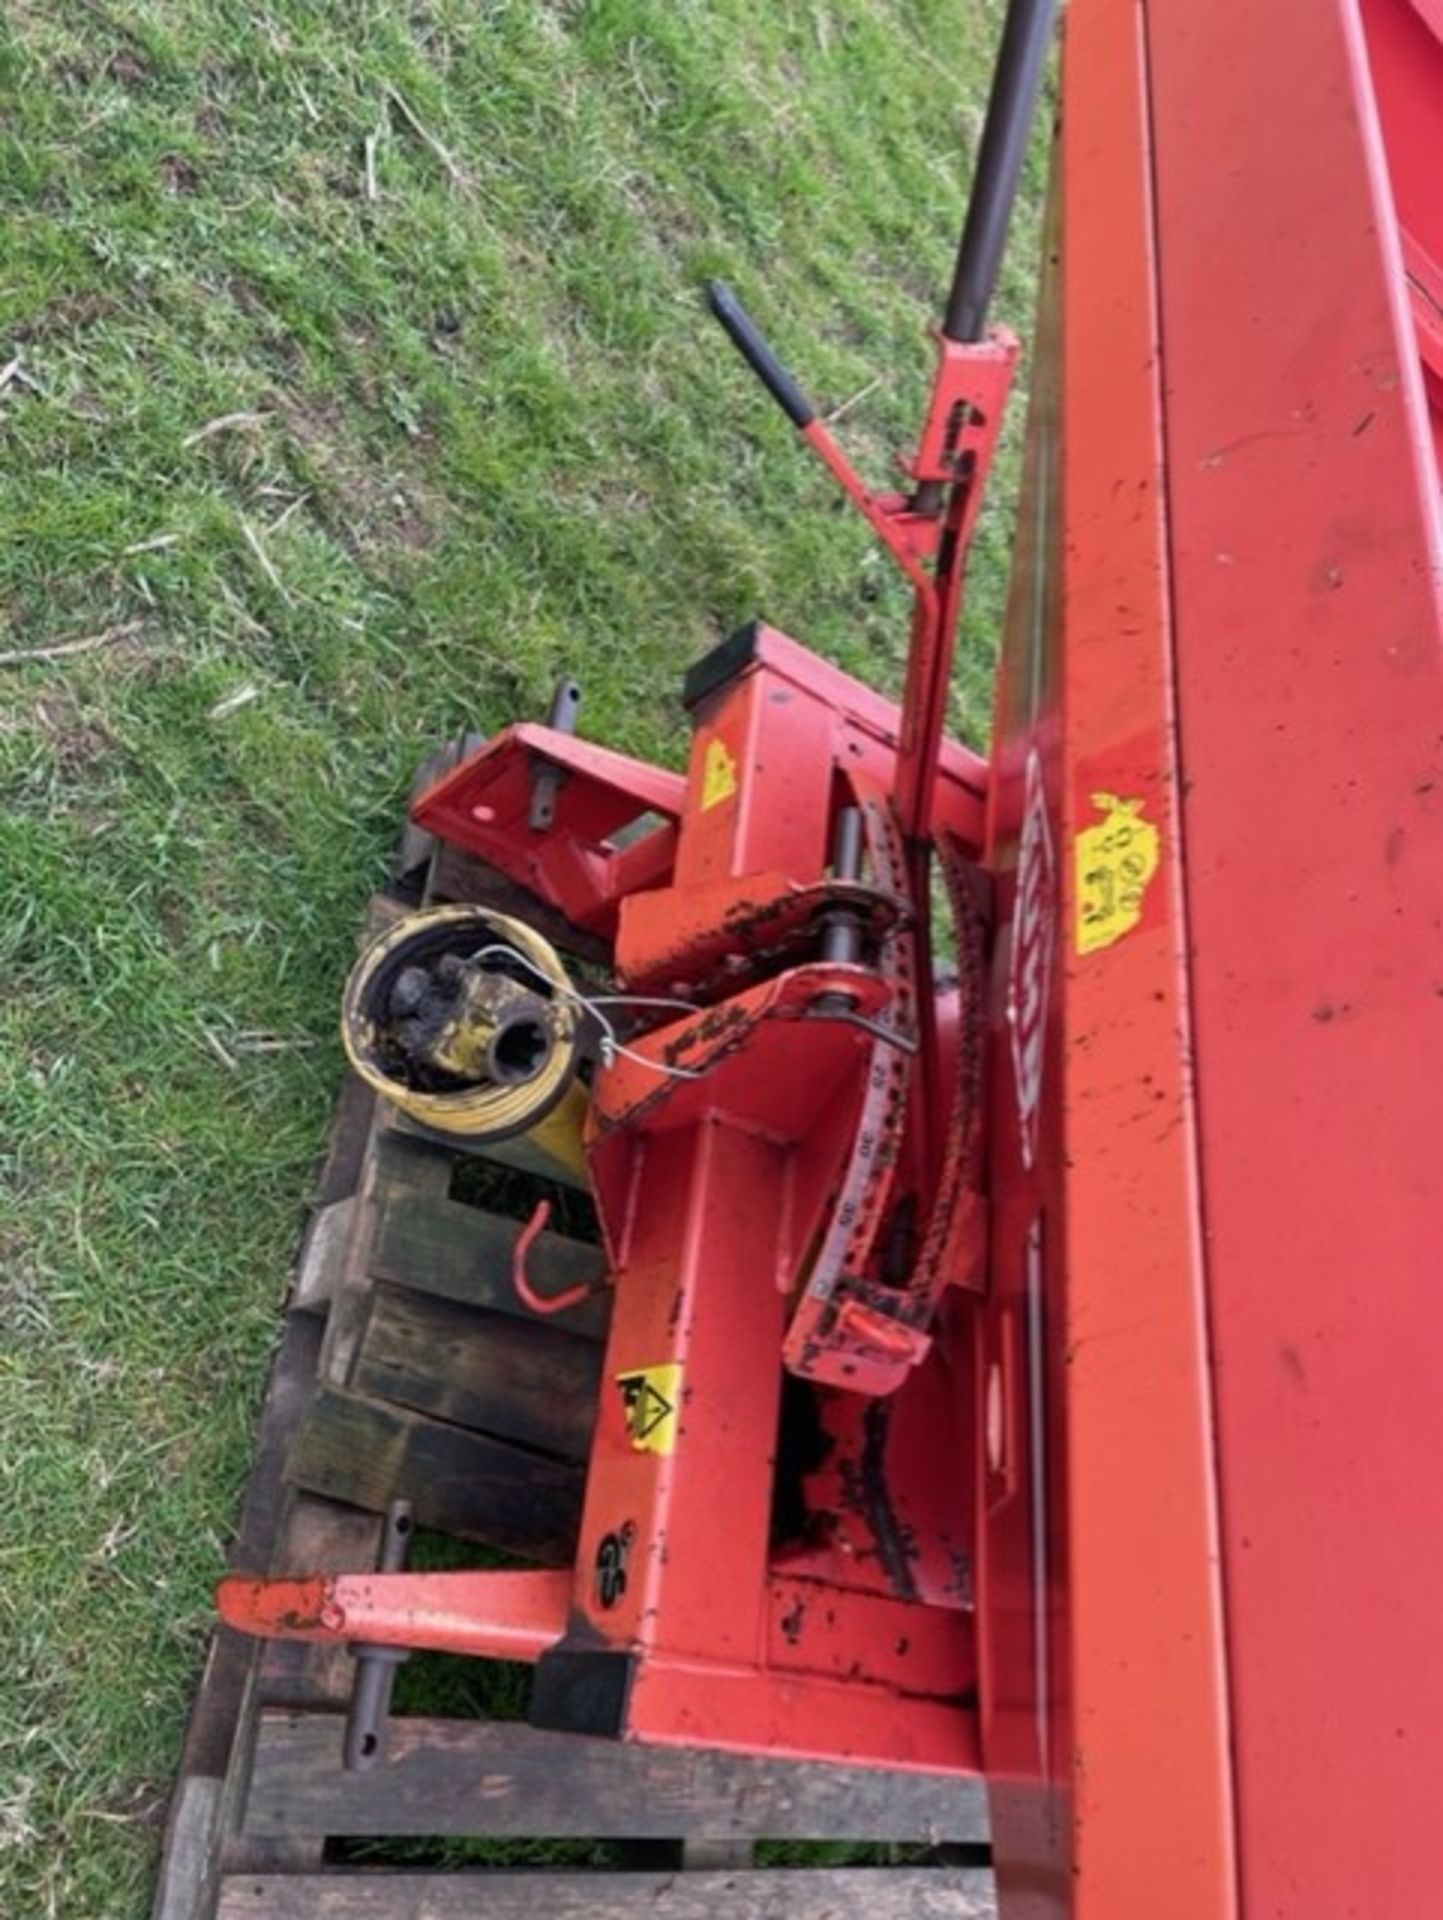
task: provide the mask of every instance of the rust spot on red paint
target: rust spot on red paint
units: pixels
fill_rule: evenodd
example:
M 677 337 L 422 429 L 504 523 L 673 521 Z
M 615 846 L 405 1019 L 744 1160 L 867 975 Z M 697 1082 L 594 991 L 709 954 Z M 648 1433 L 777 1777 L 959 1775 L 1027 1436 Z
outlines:
M 1346 1018 L 1354 1012 L 1351 1003 L 1343 1002 L 1339 1003 L 1321 1002 L 1312 1011 L 1311 1018 L 1319 1024 L 1327 1025 Z

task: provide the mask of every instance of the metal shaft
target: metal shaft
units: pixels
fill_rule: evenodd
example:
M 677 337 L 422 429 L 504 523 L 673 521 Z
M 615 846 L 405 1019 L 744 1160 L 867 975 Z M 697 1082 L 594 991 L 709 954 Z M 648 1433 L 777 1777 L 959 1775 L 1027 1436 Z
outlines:
M 862 851 L 862 818 L 860 809 L 846 806 L 839 813 L 835 827 L 832 860 L 833 878 L 852 882 L 860 876 Z M 838 910 L 829 915 L 822 942 L 822 959 L 830 963 L 855 964 L 861 955 L 862 933 L 860 919 L 856 913 L 848 910 Z
M 835 880 L 850 882 L 860 878 L 863 842 L 861 810 L 856 807 L 844 807 L 839 812 L 834 829 L 832 852 L 832 873 Z M 855 965 L 862 956 L 862 926 L 859 916 L 851 909 L 839 908 L 827 914 L 821 944 L 821 957 L 826 963 Z M 821 995 L 816 1002 L 816 1011 L 831 1018 L 849 1015 L 856 1006 L 855 997 L 849 993 L 832 991 Z
M 407 1648 L 364 1643 L 353 1647 L 356 1663 L 343 1743 L 343 1768 L 348 1771 L 366 1771 L 382 1758 L 396 1667 L 410 1657 Z M 412 1526 L 410 1502 L 398 1499 L 389 1503 L 378 1558 L 378 1572 L 393 1573 L 404 1570 L 409 1557 Z
M 554 823 L 556 801 L 562 778 L 562 771 L 552 763 L 542 761 L 532 766 L 527 826 L 534 832 L 548 831 Z M 548 713 L 547 725 L 556 731 L 572 735 L 576 732 L 582 692 L 579 682 L 570 676 L 564 676 L 556 682 Z
M 1057 0 L 1012 0 L 1004 25 L 964 228 L 941 331 L 956 342 L 974 342 L 982 337 L 1005 246 L 1010 219 L 1046 63 Z
M 1003 31 L 962 234 L 942 326 L 944 336 L 961 344 L 981 340 L 999 271 L 1046 61 L 1056 10 L 1056 0 L 1011 0 Z M 935 516 L 942 508 L 946 490 L 942 482 L 930 481 L 918 488 L 913 504 L 916 512 Z

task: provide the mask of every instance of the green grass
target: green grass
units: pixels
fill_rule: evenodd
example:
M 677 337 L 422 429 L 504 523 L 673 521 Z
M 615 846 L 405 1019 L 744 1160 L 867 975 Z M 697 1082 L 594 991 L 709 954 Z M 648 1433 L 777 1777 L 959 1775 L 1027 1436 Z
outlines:
M 538 712 L 558 671 L 582 674 L 588 732 L 675 764 L 685 746 L 675 689 L 688 661 L 755 611 L 871 679 L 896 683 L 906 598 L 701 312 L 701 281 L 725 274 L 826 406 L 867 391 L 842 431 L 874 477 L 915 424 L 999 14 L 998 0 L 492 0 L 115 0 L 13 0 L 0 35 L 0 366 L 21 361 L 0 393 L 0 651 L 31 649 L 137 623 L 95 650 L 0 669 L 0 1910 L 21 1920 L 126 1920 L 144 1913 L 161 1817 L 247 1456 L 284 1277 L 338 1074 L 334 1007 L 362 901 L 383 870 L 412 765 L 438 736 Z M 997 508 L 984 528 L 958 683 L 958 724 L 980 738 L 1007 536 Z M 1024 222 L 999 309 L 1019 329 L 1028 321 L 1031 226 Z M 366 197 L 363 154 L 374 134 L 377 199 Z

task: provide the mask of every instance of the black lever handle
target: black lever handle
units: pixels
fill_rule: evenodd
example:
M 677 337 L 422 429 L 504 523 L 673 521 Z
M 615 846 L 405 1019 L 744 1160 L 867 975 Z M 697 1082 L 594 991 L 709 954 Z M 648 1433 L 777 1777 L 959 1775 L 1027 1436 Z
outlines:
M 758 378 L 795 427 L 802 430 L 813 422 L 815 410 L 794 379 L 782 365 L 732 290 L 724 283 L 713 281 L 707 285 L 707 297 L 711 311 Z

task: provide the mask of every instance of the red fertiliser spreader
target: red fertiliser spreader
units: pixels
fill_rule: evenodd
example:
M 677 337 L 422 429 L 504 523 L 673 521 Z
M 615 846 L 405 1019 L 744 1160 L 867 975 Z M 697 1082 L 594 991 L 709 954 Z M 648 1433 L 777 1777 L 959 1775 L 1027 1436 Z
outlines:
M 246 1632 L 360 1645 L 373 1708 L 396 1648 L 534 1662 L 532 1720 L 581 1733 L 985 1778 L 1002 1920 L 1420 1920 L 1443 1911 L 1443 1639 L 1436 1600 L 1443 1569 L 1443 710 L 1439 448 L 1443 448 L 1443 6 L 1422 0 L 1073 0 L 1066 13 L 1024 463 L 989 760 L 947 737 L 948 690 L 967 558 L 1020 350 L 987 316 L 1054 27 L 1051 0 L 1012 0 L 922 426 L 892 492 L 872 492 L 728 288 L 708 295 L 723 328 L 913 587 L 906 685 L 894 703 L 758 619 L 690 669 L 686 774 L 644 764 L 578 737 L 576 687 L 563 684 L 548 724 L 518 723 L 467 753 L 414 801 L 416 825 L 504 876 L 527 909 L 422 905 L 379 935 L 347 985 L 343 1030 L 354 1067 L 418 1128 L 471 1143 L 524 1134 L 585 1173 L 605 1253 L 610 1328 L 573 1567 L 408 1572 L 398 1549 L 375 1574 L 225 1580 L 220 1613 Z M 527 1275 L 544 1199 L 515 1243 L 514 1285 L 538 1321 L 568 1304 Z

